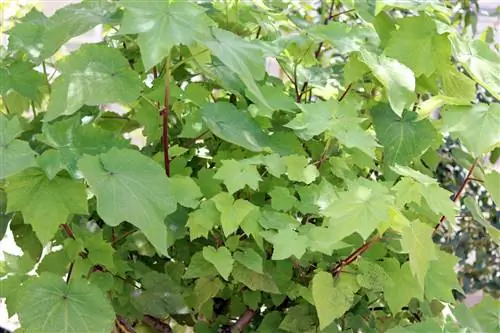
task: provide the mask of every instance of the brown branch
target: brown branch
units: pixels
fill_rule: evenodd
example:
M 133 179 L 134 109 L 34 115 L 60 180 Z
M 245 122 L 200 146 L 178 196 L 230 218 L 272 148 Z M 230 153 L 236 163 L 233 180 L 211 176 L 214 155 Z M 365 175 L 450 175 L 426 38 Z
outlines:
M 61 224 L 61 226 L 67 235 L 69 237 L 73 239 L 77 239 L 76 238 L 72 230 L 68 224 Z
M 169 74 L 170 67 L 169 59 L 168 56 L 166 61 L 165 78 L 165 82 L 164 103 L 164 107 L 162 111 L 162 117 L 163 137 L 162 142 L 163 140 L 163 147 L 164 159 L 165 171 L 168 178 L 170 175 L 170 164 L 169 151 L 168 153 L 169 148 L 168 127 L 169 108 L 170 88 L 170 72 Z
M 158 74 L 156 66 L 153 66 L 152 71 L 154 80 L 155 79 L 159 78 L 158 77 Z
M 349 265 L 357 259 L 364 253 L 373 245 L 379 241 L 380 241 L 381 237 L 380 236 L 376 236 L 369 241 L 364 244 L 353 252 L 345 259 L 341 261 L 329 271 L 335 276 L 337 276 L 345 267 Z
M 477 165 L 479 160 L 476 158 L 470 168 L 465 178 L 460 187 L 453 197 L 451 201 L 455 202 L 460 198 L 470 180 L 472 180 L 472 175 Z M 439 221 L 434 228 L 434 230 L 433 234 L 437 233 L 436 232 L 442 224 L 446 219 L 447 218 L 443 215 L 442 215 Z
M 130 333 L 136 333 L 136 331 L 122 316 L 118 315 L 117 314 L 115 321 L 115 325 L 117 329 L 117 332 Z
M 171 333 L 173 332 L 171 327 L 166 323 L 159 319 L 150 315 L 144 315 L 142 319 L 142 321 L 148 325 L 153 329 L 160 333 Z
M 74 266 L 74 262 L 73 260 L 70 264 L 66 278 L 66 284 L 70 284 L 69 283 L 72 273 L 72 271 Z
M 340 102 L 345 98 L 352 87 L 353 85 L 353 83 L 350 83 L 347 87 L 345 91 L 343 93 L 338 99 L 338 102 Z
M 303 85 L 301 90 L 299 94 L 299 103 L 302 99 L 302 98 L 306 92 L 306 90 L 308 86 L 308 81 L 306 81 Z
M 241 332 L 246 328 L 244 327 L 248 326 L 251 321 L 256 314 L 256 311 L 252 310 L 253 309 L 248 309 L 237 321 L 231 328 L 231 332 L 235 333 L 236 332 Z
M 119 241 L 136 232 L 138 230 L 134 229 L 132 230 L 130 230 L 117 237 L 112 241 L 111 245 L 113 246 Z
M 298 83 L 297 74 L 297 70 L 298 64 L 295 64 L 294 69 L 293 75 L 294 79 L 294 87 L 296 98 L 296 102 L 300 103 L 301 99 L 301 97 L 299 93 Z

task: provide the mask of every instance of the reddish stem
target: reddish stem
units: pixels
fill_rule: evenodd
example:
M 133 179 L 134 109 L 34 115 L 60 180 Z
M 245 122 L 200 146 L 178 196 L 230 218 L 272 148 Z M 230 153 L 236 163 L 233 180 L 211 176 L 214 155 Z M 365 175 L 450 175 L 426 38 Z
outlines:
M 72 230 L 68 224 L 61 224 L 61 226 L 67 235 L 69 237 L 73 239 L 77 239 L 76 238 Z
M 477 157 L 474 161 L 467 174 L 459 189 L 455 194 L 452 199 L 453 202 L 456 202 L 460 197 L 463 193 L 466 187 L 470 180 L 472 180 L 472 175 L 478 163 Z M 447 218 L 443 215 L 435 226 L 433 234 L 435 233 L 446 219 Z
M 373 244 L 377 243 L 381 239 L 380 236 L 376 236 L 369 241 L 364 244 L 353 252 L 345 259 L 341 261 L 335 266 L 330 270 L 334 276 L 338 275 L 345 267 L 349 265 L 356 260 L 360 256 L 368 250 Z
M 163 333 L 171 333 L 173 332 L 171 327 L 166 323 L 157 318 L 150 315 L 144 315 L 142 321 L 158 332 Z
M 231 332 L 242 332 L 245 328 L 251 321 L 256 314 L 255 310 L 248 309 L 237 321 L 231 328 Z

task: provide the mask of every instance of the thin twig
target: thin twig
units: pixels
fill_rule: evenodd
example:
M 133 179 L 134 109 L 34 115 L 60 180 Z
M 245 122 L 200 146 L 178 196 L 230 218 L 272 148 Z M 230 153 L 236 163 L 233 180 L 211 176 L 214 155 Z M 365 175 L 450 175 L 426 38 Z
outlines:
M 345 98 L 352 87 L 353 83 L 350 83 L 347 87 L 343 94 L 339 97 L 338 102 L 340 102 Z
M 137 230 L 133 229 L 135 230 L 130 230 L 117 237 L 113 240 L 111 245 L 114 246 L 116 243 L 130 235 L 136 232 Z
M 262 28 L 259 24 L 259 26 L 258 29 L 256 33 L 255 39 L 259 39 Z
M 345 259 L 341 261 L 335 266 L 330 270 L 333 275 L 336 276 L 347 266 L 349 265 L 356 260 L 360 256 L 364 253 L 373 245 L 378 242 L 381 238 L 380 236 L 376 236 L 369 241 L 364 244 L 353 252 Z
M 293 73 L 294 81 L 294 89 L 296 97 L 296 102 L 300 103 L 301 99 L 301 97 L 299 94 L 298 82 L 297 75 L 297 70 L 298 64 L 295 64 Z
M 467 175 L 466 176 L 460 187 L 453 197 L 451 201 L 455 202 L 460 198 L 464 191 L 467 185 L 472 178 L 471 178 L 474 171 L 477 165 L 479 160 L 476 158 L 470 168 Z M 433 234 L 437 233 L 436 232 L 442 224 L 446 219 L 446 216 L 442 215 L 439 221 L 434 228 L 434 230 Z
M 48 74 L 45 62 L 43 60 L 42 63 L 42 67 L 43 71 L 46 81 L 48 88 L 49 95 L 51 92 L 51 87 L 49 79 L 50 81 L 50 79 L 48 75 Z
M 355 9 L 352 9 L 348 10 L 341 12 L 335 14 L 330 16 L 330 20 L 342 15 L 345 14 L 355 11 Z
M 169 57 L 166 58 L 165 80 L 164 107 L 162 111 L 162 117 L 163 123 L 162 121 L 163 131 L 163 145 L 164 159 L 165 171 L 168 178 L 170 175 L 170 166 L 169 151 L 168 153 L 169 148 L 168 127 L 169 108 L 170 86 L 170 64 Z
M 61 224 L 61 226 L 67 235 L 69 237 L 73 239 L 76 239 L 74 234 L 71 228 L 68 224 Z
M 73 260 L 70 264 L 66 278 L 66 284 L 70 284 L 69 283 L 71 276 L 74 265 L 74 261 Z
M 246 328 L 244 327 L 248 326 L 251 321 L 256 314 L 256 311 L 252 310 L 253 309 L 248 309 L 237 321 L 231 328 L 231 332 L 241 332 Z
M 158 77 L 158 74 L 156 66 L 153 66 L 152 71 L 154 80 L 155 79 L 159 78 Z

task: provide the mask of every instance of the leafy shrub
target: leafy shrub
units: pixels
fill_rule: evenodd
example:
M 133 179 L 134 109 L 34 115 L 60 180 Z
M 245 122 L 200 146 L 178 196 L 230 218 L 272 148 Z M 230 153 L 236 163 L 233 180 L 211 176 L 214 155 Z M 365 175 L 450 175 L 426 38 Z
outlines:
M 11 314 L 18 313 L 22 332 L 99 332 L 144 330 L 146 324 L 161 332 L 181 331 L 193 326 L 195 332 L 234 331 L 281 332 L 459 332 L 492 332 L 498 329 L 498 304 L 491 295 L 469 310 L 454 297 L 462 292 L 455 270 L 457 257 L 439 248 L 433 241 L 457 223 L 457 203 L 469 184 L 482 183 L 498 204 L 500 175 L 483 158 L 500 146 L 500 104 L 476 102 L 476 85 L 482 86 L 494 99 L 500 96 L 500 57 L 483 39 L 469 40 L 454 29 L 451 9 L 435 2 L 363 1 L 325 2 L 319 17 L 316 11 L 280 2 L 248 2 L 126 1 L 86 1 L 64 7 L 48 18 L 34 8 L 8 31 L 9 47 L 3 51 L 0 123 L 2 230 L 9 225 L 24 255 L 6 255 L 0 289 Z M 436 151 L 450 134 L 465 147 L 457 161 L 468 170 L 453 193 L 439 185 L 435 169 L 447 159 Z M 54 55 L 64 43 L 102 23 L 106 28 L 105 42 L 85 45 L 54 62 Z M 482 227 L 497 242 L 498 229 L 486 221 Z M 125 107 L 125 112 L 112 112 L 112 103 Z M 132 144 L 139 130 L 145 142 Z M 481 213 L 470 210 L 476 221 L 483 222 Z

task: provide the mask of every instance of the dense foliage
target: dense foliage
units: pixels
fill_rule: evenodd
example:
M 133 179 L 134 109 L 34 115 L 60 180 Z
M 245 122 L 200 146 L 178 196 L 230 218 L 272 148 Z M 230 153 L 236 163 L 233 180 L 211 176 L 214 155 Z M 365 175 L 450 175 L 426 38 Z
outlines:
M 500 203 L 500 174 L 491 167 L 500 148 L 500 58 L 487 33 L 474 40 L 457 31 L 465 17 L 457 17 L 447 2 L 407 1 L 326 1 L 318 7 L 273 1 L 93 1 L 65 6 L 49 18 L 34 8 L 8 30 L 9 44 L 1 53 L 0 167 L 1 231 L 10 228 L 24 255 L 6 255 L 1 269 L 0 297 L 6 297 L 9 313 L 19 315 L 22 333 L 139 331 L 182 332 L 192 326 L 195 332 L 489 332 L 499 331 L 499 304 L 490 294 L 471 309 L 460 303 L 462 288 L 455 270 L 458 258 L 433 242 L 442 242 L 471 216 L 491 244 L 498 243 L 500 232 L 472 195 L 464 199 L 467 215 L 459 214 L 459 200 L 471 186 L 483 186 L 495 203 Z M 60 58 L 56 52 L 69 40 L 103 23 L 106 33 L 103 43 L 85 45 Z M 446 186 L 438 167 L 448 163 L 451 154 L 456 167 L 466 169 L 458 184 Z M 461 149 L 438 150 L 451 139 Z M 136 145 L 137 130 L 145 137 L 145 145 Z M 478 86 L 489 100 L 479 100 L 476 95 Z M 493 201 L 489 214 L 497 214 Z

